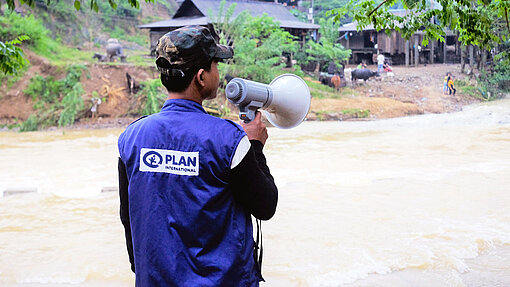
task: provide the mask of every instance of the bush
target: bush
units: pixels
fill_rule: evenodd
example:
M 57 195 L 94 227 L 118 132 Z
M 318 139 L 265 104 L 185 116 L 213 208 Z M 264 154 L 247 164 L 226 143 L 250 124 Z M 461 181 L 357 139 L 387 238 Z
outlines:
M 36 111 L 36 115 L 32 115 L 20 126 L 20 131 L 29 131 L 54 125 L 63 126 L 73 125 L 79 113 L 84 110 L 84 104 L 81 96 L 84 92 L 80 82 L 82 73 L 86 67 L 82 65 L 74 65 L 67 68 L 67 76 L 61 80 L 56 80 L 50 76 L 45 78 L 39 75 L 33 77 L 24 93 L 31 96 L 35 103 L 33 107 Z
M 164 88 L 161 83 L 160 79 L 151 80 L 140 83 L 144 87 L 137 95 L 139 98 L 139 113 L 144 115 L 148 115 L 156 113 L 160 111 L 162 106 L 165 101 L 167 97 L 166 93 L 164 92 Z

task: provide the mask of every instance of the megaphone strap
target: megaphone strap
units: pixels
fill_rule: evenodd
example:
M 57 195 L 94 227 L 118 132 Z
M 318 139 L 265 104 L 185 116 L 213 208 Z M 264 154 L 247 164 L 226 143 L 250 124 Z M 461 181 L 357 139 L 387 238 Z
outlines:
M 255 263 L 260 275 L 260 280 L 264 282 L 266 282 L 265 281 L 262 275 L 262 264 L 263 254 L 262 233 L 261 220 L 257 219 L 256 220 L 257 230 L 256 235 L 256 239 L 254 249 L 254 257 Z M 260 242 L 260 246 L 259 248 L 259 244 Z

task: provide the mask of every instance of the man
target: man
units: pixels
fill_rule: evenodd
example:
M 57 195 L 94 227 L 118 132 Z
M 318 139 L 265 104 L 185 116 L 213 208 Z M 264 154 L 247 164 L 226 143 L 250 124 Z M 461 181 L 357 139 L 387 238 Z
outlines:
M 383 54 L 379 54 L 377 57 L 377 60 L 378 66 L 377 70 L 379 74 L 382 73 L 383 69 L 383 65 L 384 65 L 385 58 Z
M 253 239 L 251 215 L 263 220 L 271 219 L 275 211 L 277 202 L 277 188 L 266 164 L 262 149 L 268 135 L 259 112 L 254 121 L 240 126 L 230 121 L 216 118 L 207 114 L 201 105 L 203 100 L 215 98 L 219 83 L 218 60 L 232 58 L 233 52 L 230 47 L 218 45 L 207 28 L 196 26 L 188 26 L 168 33 L 159 39 L 156 50 L 156 64 L 161 74 L 161 81 L 168 91 L 168 98 L 160 112 L 140 119 L 131 124 L 119 137 L 119 164 L 120 216 L 125 229 L 127 247 L 132 269 L 136 275 L 136 286 L 257 286 L 262 279 Z

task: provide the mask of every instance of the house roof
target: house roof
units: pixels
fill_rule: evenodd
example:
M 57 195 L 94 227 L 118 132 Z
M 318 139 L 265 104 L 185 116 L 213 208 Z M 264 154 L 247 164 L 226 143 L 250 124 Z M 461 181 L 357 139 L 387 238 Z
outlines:
M 341 26 L 339 29 L 340 32 L 346 32 L 357 31 L 358 22 L 356 21 L 354 22 L 348 23 Z M 397 16 L 403 17 L 407 14 L 407 10 L 390 10 L 391 13 Z M 373 24 L 370 24 L 361 30 L 366 31 L 376 31 L 376 30 Z
M 217 15 L 220 7 L 220 1 L 216 0 L 185 0 L 171 19 L 138 26 L 143 29 L 170 27 L 180 27 L 186 25 L 205 25 L 211 23 L 208 15 Z M 242 11 L 246 11 L 253 16 L 261 16 L 265 13 L 280 23 L 280 27 L 285 28 L 312 29 L 319 29 L 319 25 L 299 21 L 296 17 L 291 14 L 283 5 L 277 3 L 240 0 L 236 1 L 228 0 L 225 5 L 226 10 L 233 3 L 237 4 L 233 13 L 232 18 L 237 17 Z

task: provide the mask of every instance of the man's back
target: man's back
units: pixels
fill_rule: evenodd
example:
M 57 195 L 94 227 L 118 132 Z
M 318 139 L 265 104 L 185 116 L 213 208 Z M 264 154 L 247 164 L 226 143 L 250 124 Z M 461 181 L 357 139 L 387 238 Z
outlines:
M 229 188 L 229 177 L 232 158 L 238 144 L 245 134 L 242 128 L 230 122 L 207 115 L 199 104 L 188 100 L 168 100 L 161 112 L 136 122 L 126 129 L 119 139 L 120 158 L 126 163 L 126 170 L 129 183 L 129 212 L 136 270 L 137 286 L 258 286 L 258 278 L 253 257 L 253 243 L 251 217 L 234 199 Z

